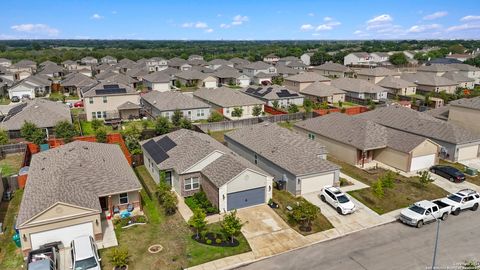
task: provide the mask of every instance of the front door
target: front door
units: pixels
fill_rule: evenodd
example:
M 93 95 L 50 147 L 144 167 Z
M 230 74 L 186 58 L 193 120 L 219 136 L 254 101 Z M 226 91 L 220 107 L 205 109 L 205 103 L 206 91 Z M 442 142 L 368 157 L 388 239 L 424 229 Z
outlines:
M 108 202 L 107 197 L 100 197 L 99 199 L 102 211 L 103 210 L 108 210 Z

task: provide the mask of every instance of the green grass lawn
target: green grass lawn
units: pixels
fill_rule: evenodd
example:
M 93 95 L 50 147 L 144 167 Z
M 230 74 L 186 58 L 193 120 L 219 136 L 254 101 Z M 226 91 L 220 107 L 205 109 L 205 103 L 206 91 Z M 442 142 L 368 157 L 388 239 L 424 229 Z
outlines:
M 17 190 L 14 195 L 13 199 L 9 202 L 0 202 L 0 221 L 3 221 L 5 231 L 3 235 L 0 235 L 0 269 L 23 269 L 23 255 L 20 249 L 16 247 L 15 243 L 11 240 L 14 233 L 13 225 L 14 221 L 14 217 L 17 215 L 22 197 L 23 193 L 23 190 Z
M 0 165 L 1 173 L 2 177 L 5 177 L 13 175 L 18 173 L 22 165 L 24 157 L 24 153 L 14 153 L 12 154 L 7 154 L 5 158 L 0 160 Z
M 303 201 L 309 203 L 302 197 L 296 197 L 291 194 L 287 191 L 283 190 L 282 191 L 275 189 L 273 191 L 273 201 L 279 204 L 279 208 L 275 208 L 274 211 L 286 222 L 294 229 L 302 235 L 306 235 L 315 233 L 333 228 L 333 226 L 323 214 L 321 214 L 321 208 L 318 213 L 317 218 L 313 221 L 312 226 L 312 231 L 308 232 L 304 232 L 299 230 L 299 226 L 292 223 L 288 216 L 289 212 L 286 208 L 286 206 L 295 206 L 299 202 Z
M 384 198 L 379 198 L 374 195 L 371 188 L 362 189 L 349 192 L 349 194 L 379 214 L 384 214 L 394 210 L 406 207 L 413 203 L 424 199 L 429 200 L 440 198 L 448 195 L 448 192 L 433 184 L 428 184 L 427 186 L 423 186 L 419 181 L 419 177 L 406 177 L 395 173 L 395 187 L 390 189 L 384 188 Z M 330 157 L 329 160 L 341 166 L 341 171 L 346 174 L 370 186 L 381 176 L 388 171 L 380 168 L 374 171 L 368 172 L 354 166 Z
M 356 107 L 361 105 L 350 102 L 346 101 L 345 101 L 343 102 L 342 103 L 342 107 L 347 108 L 352 107 Z M 338 107 L 340 107 L 338 102 L 336 103 L 334 103 L 333 106 Z
M 10 104 L 10 99 L 6 98 L 1 98 L 0 101 L 0 105 L 6 105 Z
M 144 129 L 145 126 L 148 129 L 154 129 L 155 127 L 155 123 L 154 121 L 149 119 L 150 120 L 133 121 L 129 121 L 122 124 L 122 126 L 126 129 L 130 127 L 134 126 L 140 131 Z
M 227 130 L 223 131 L 219 131 L 209 132 L 209 135 L 215 139 L 216 140 L 222 143 L 226 142 L 225 141 L 224 138 L 224 134 L 230 131 L 233 131 L 231 130 Z
M 442 160 L 440 160 L 440 164 L 444 165 L 448 165 L 454 167 L 463 172 L 465 171 L 465 165 L 458 163 L 453 163 L 448 161 Z M 470 176 L 466 174 L 466 181 L 467 181 L 480 186 L 480 176 L 478 173 L 477 176 Z
M 95 135 L 95 131 L 93 129 L 90 121 L 80 121 L 81 127 L 82 127 L 83 135 L 84 136 L 86 136 Z M 114 131 L 111 126 L 108 125 L 104 125 L 107 131 L 107 133 L 111 133 L 114 132 Z
M 282 126 L 280 127 L 286 128 L 290 130 L 292 130 L 294 125 L 297 121 L 287 121 L 283 122 L 277 122 L 277 125 Z

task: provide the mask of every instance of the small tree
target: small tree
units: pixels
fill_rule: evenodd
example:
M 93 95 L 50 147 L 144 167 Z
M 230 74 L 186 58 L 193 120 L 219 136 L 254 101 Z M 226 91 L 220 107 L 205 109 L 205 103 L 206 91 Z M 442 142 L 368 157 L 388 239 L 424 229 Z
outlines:
M 178 80 L 176 80 L 175 83 L 175 87 L 177 88 L 181 88 L 182 86 L 181 82 Z
M 298 106 L 295 104 L 290 104 L 288 107 L 288 113 L 295 113 L 299 112 Z
M 163 197 L 163 206 L 165 210 L 165 214 L 170 215 L 172 215 L 176 212 L 178 200 L 175 194 L 171 191 L 168 191 Z
M 122 135 L 123 135 L 125 142 L 126 145 L 131 154 L 140 154 L 141 152 L 141 147 L 139 143 L 141 135 L 141 133 L 139 129 L 138 129 L 136 125 L 132 125 L 125 129 L 125 130 Z
M 192 122 L 188 119 L 183 117 L 180 119 L 179 126 L 180 128 L 187 129 L 192 129 Z
M 408 61 L 406 57 L 405 54 L 401 53 L 393 53 L 389 58 L 390 63 L 394 65 L 405 65 L 409 62 Z
M 338 105 L 341 109 L 343 107 L 343 103 L 340 99 L 338 102 Z
M 20 132 L 22 137 L 26 139 L 28 141 L 33 142 L 33 134 L 39 129 L 35 124 L 31 122 L 25 121 L 21 128 Z
M 96 141 L 100 143 L 106 143 L 107 141 L 107 132 L 106 128 L 102 127 L 96 130 L 95 135 Z
M 33 133 L 31 136 L 31 142 L 32 142 L 38 145 L 46 143 L 46 135 L 43 131 L 42 129 L 37 128 Z
M 171 125 L 169 121 L 166 117 L 159 117 L 156 119 L 155 126 L 155 131 L 157 135 L 162 135 L 170 132 L 171 130 Z
M 242 117 L 243 113 L 243 108 L 237 107 L 235 107 L 231 113 L 231 116 L 234 117 Z
M 372 186 L 372 191 L 374 195 L 378 198 L 383 198 L 384 194 L 384 190 L 383 187 L 382 182 L 379 178 Z
M 260 116 L 262 112 L 262 107 L 259 105 L 255 105 L 257 106 L 254 106 L 252 111 L 252 115 L 258 117 L 256 116 Z
M 210 115 L 207 121 L 210 122 L 219 122 L 223 120 L 224 119 L 223 115 L 216 111 L 213 111 Z
M 9 143 L 9 137 L 7 131 L 3 129 L 0 129 L 0 145 L 4 145 Z
M 422 185 L 425 186 L 434 181 L 431 177 L 430 173 L 427 171 L 420 171 L 416 173 L 419 175 L 419 180 Z
M 128 265 L 129 260 L 129 256 L 130 257 L 127 249 L 123 248 L 115 248 L 111 251 L 110 256 L 110 261 L 115 268 L 119 267 L 123 267 L 127 265 Z
M 98 119 L 93 119 L 91 122 L 91 126 L 94 132 L 95 130 L 96 132 L 96 130 L 104 125 L 104 122 L 102 120 Z
M 279 107 L 279 103 L 278 100 L 274 100 L 272 103 L 273 107 L 276 109 L 280 108 Z
M 311 226 L 312 221 L 316 218 L 318 212 L 318 208 L 312 204 L 304 201 L 301 201 L 298 205 L 294 206 L 293 210 L 291 214 L 291 218 L 295 221 L 300 224 L 301 228 L 307 229 L 308 231 Z
M 172 124 L 176 127 L 179 127 L 180 126 L 180 122 L 183 117 L 183 113 L 179 110 L 177 110 L 179 109 L 175 110 L 171 119 Z
M 196 229 L 196 236 L 197 240 L 199 238 L 199 234 L 205 227 L 207 223 L 205 217 L 206 219 L 206 214 L 204 210 L 200 208 L 196 208 L 193 212 L 193 216 L 189 219 L 188 224 L 194 228 Z
M 160 203 L 163 204 L 166 195 L 168 193 L 171 191 L 171 187 L 166 181 L 166 175 L 165 171 L 161 171 L 159 175 L 160 179 L 159 183 L 157 186 L 156 191 L 156 195 Z
M 395 178 L 395 174 L 391 171 L 389 171 L 387 172 L 378 179 L 381 181 L 383 189 L 384 188 L 393 188 L 395 184 L 394 182 Z
M 236 215 L 237 211 L 235 210 L 225 215 L 224 214 L 223 220 L 221 226 L 222 226 L 222 230 L 226 236 L 230 238 L 232 243 L 234 242 L 234 237 L 238 235 L 240 232 L 244 224 L 241 221 Z
M 311 99 L 305 98 L 303 103 L 303 107 L 304 107 L 306 112 L 311 112 L 313 107 L 313 101 Z
M 77 135 L 77 132 L 73 124 L 67 121 L 61 121 L 56 124 L 55 129 L 55 136 L 64 139 L 65 143 L 71 142 L 73 138 L 73 137 Z

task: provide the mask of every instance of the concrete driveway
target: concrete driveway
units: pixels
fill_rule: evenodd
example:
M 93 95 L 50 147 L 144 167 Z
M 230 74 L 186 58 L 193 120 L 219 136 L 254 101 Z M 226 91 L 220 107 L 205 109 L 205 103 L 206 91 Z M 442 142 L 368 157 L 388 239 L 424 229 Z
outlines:
M 291 228 L 267 205 L 262 205 L 238 210 L 237 215 L 243 222 L 248 222 L 242 227 L 242 232 L 249 243 L 256 258 L 269 256 L 293 249 L 298 247 L 303 246 L 309 242 L 305 237 L 301 235 Z
M 480 192 L 480 187 L 476 185 L 466 181 L 460 183 L 456 183 L 452 182 L 447 179 L 435 174 L 431 173 L 431 176 L 434 181 L 433 183 L 445 190 L 451 193 L 453 193 L 457 192 L 462 189 L 466 189 L 466 188 L 475 190 Z

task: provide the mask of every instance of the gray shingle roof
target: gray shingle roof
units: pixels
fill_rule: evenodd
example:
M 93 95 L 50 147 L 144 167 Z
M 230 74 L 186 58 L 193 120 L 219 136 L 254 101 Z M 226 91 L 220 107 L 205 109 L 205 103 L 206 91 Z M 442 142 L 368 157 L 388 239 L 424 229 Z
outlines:
M 372 76 L 377 77 L 388 76 L 399 75 L 399 73 L 389 69 L 382 67 L 378 67 L 374 68 L 367 68 L 361 69 L 356 72 L 359 75 Z
M 290 90 L 285 87 L 276 85 L 269 86 L 252 86 L 244 88 L 239 90 L 246 94 L 263 100 L 272 100 L 270 101 L 276 100 L 296 98 L 303 98 L 304 96 L 294 91 Z
M 103 96 L 110 95 L 108 96 L 117 95 L 137 95 L 139 94 L 136 90 L 129 86 L 124 84 L 114 82 L 106 81 L 101 81 L 101 82 L 83 89 L 82 88 L 83 93 L 83 97 L 88 97 Z M 111 86 L 113 85 L 117 85 L 119 89 L 124 89 L 127 91 L 123 92 L 113 92 L 109 94 L 105 93 L 99 94 L 97 94 L 96 90 L 102 90 L 108 88 L 112 89 Z
M 450 106 L 462 107 L 471 109 L 480 110 L 480 97 L 475 97 L 473 98 L 465 98 L 453 101 L 450 102 Z
M 353 72 L 350 68 L 343 65 L 337 63 L 327 62 L 319 66 L 314 66 L 313 69 L 316 70 L 337 71 L 335 72 Z
M 180 72 L 175 74 L 176 77 L 181 78 L 187 80 L 202 80 L 211 75 L 207 74 L 206 74 L 196 70 L 190 70 L 186 71 L 180 71 Z
M 165 92 L 154 91 L 150 91 L 150 92 L 142 96 L 142 100 L 147 102 L 161 111 L 172 111 L 177 109 L 181 110 L 203 108 L 209 108 L 211 106 L 201 101 L 182 93 L 169 91 Z
M 147 81 L 157 83 L 169 83 L 171 79 L 170 75 L 162 71 L 156 71 L 158 72 L 154 72 L 143 77 L 144 80 Z
M 418 67 L 417 70 L 417 71 L 424 72 L 439 72 L 454 71 L 459 70 L 454 67 L 450 65 L 444 64 L 430 64 L 432 65 L 427 65 Z
M 280 167 L 296 175 L 306 175 L 320 173 L 339 169 L 338 166 L 319 157 L 319 155 L 327 154 L 324 146 L 318 143 L 296 133 L 272 123 L 267 122 L 241 128 L 225 134 L 225 137 L 230 139 L 238 143 L 269 160 Z
M 354 118 L 369 120 L 388 127 L 425 137 L 455 144 L 461 144 L 480 141 L 480 135 L 477 135 L 457 125 L 437 119 L 427 114 L 416 111 L 411 109 L 396 105 L 380 108 L 354 116 Z
M 480 68 L 466 64 L 462 64 L 459 63 L 455 64 L 451 64 L 449 65 L 459 70 L 464 71 L 480 71 Z
M 225 87 L 220 87 L 215 89 L 210 89 L 202 88 L 197 90 L 192 94 L 196 97 L 221 107 L 232 107 L 237 106 L 256 105 L 260 105 L 265 102 L 245 94 L 241 91 Z
M 91 85 L 97 82 L 97 81 L 83 74 L 79 73 L 70 73 L 65 79 L 61 81 L 61 85 L 64 86 L 69 86 L 82 87 L 86 86 Z
M 405 73 L 401 75 L 401 79 L 411 82 L 413 82 L 417 84 L 417 85 L 436 86 L 451 86 L 459 84 L 456 82 L 440 76 L 436 76 L 435 74 L 421 73 Z
M 311 96 L 322 97 L 328 97 L 337 94 L 345 94 L 345 91 L 342 90 L 331 85 L 321 82 L 315 82 L 301 90 L 300 89 L 300 93 Z
M 382 87 L 394 89 L 398 89 L 410 87 L 415 87 L 416 85 L 415 83 L 404 80 L 400 78 L 396 78 L 392 76 L 387 76 L 376 84 Z
M 442 77 L 443 77 L 458 83 L 472 82 L 476 81 L 474 79 L 466 77 L 465 75 L 456 71 L 449 71 L 442 75 Z
M 62 103 L 37 98 L 26 102 L 26 105 L 20 104 L 12 108 L 4 119 L 0 125 L 3 128 L 7 130 L 20 130 L 25 121 L 31 122 L 42 128 L 48 128 L 53 127 L 60 121 L 67 121 L 71 122 L 70 108 Z M 25 106 L 18 112 L 21 107 L 18 106 Z
M 384 88 L 380 86 L 371 83 L 365 80 L 350 78 L 341 78 L 333 80 L 331 84 L 336 87 L 345 91 L 351 92 L 362 93 L 377 93 L 384 92 L 388 91 Z
M 330 81 L 332 80 L 315 72 L 305 72 L 303 73 L 302 73 L 285 78 L 285 80 L 297 82 L 306 82 L 325 81 Z
M 17 220 L 19 226 L 51 206 L 59 202 L 101 211 L 99 197 L 131 191 L 140 190 L 141 186 L 136 176 L 118 145 L 114 144 L 107 144 L 75 141 L 68 144 L 33 155 L 28 174 L 28 179 Z
M 266 63 L 262 61 L 257 61 L 244 66 L 245 69 L 262 70 L 268 69 L 273 66 L 270 66 L 272 65 Z
M 118 110 L 128 110 L 139 109 L 142 107 L 138 104 L 136 104 L 130 101 L 128 101 L 122 104 L 117 107 Z

